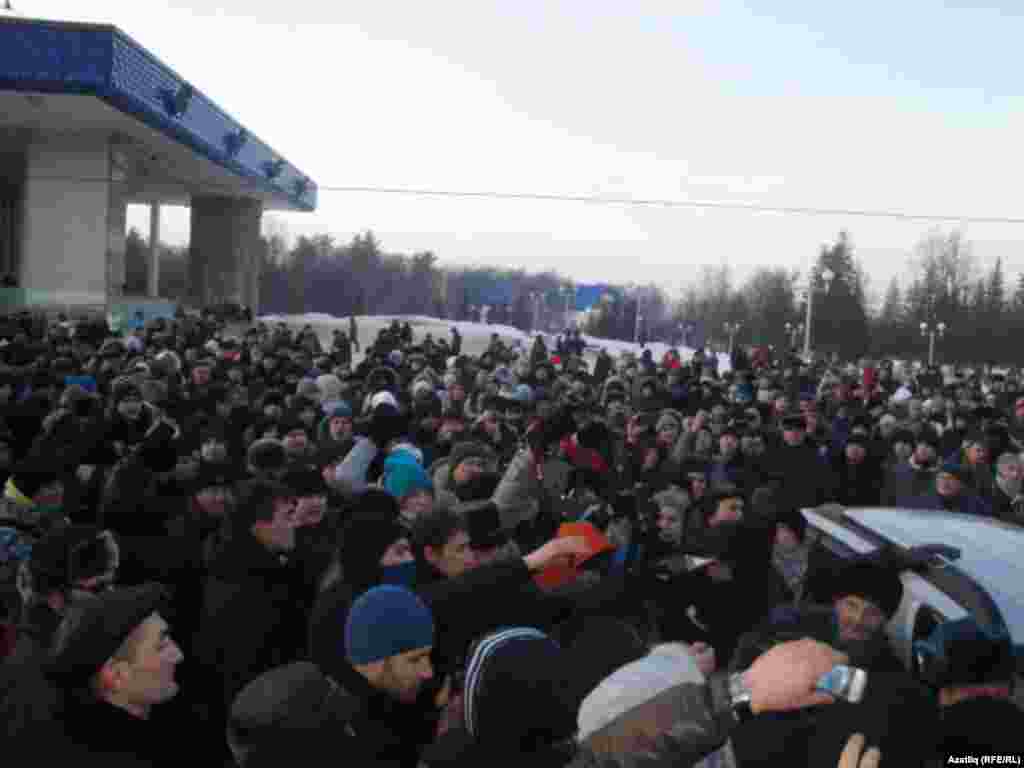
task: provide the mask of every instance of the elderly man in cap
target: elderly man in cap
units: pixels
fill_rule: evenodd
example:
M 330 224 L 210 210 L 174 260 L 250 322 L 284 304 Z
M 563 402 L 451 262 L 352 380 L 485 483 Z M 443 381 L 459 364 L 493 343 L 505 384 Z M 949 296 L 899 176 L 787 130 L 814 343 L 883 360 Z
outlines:
M 35 744 L 34 754 L 55 765 L 82 761 L 105 766 L 143 766 L 182 765 L 183 756 L 175 748 L 174 734 L 164 731 L 153 709 L 179 694 L 174 670 L 184 657 L 169 633 L 169 626 L 163 615 L 168 597 L 162 585 L 148 584 L 136 587 L 114 590 L 80 604 L 67 616 L 57 635 L 49 673 L 67 695 L 67 704 L 60 717 L 65 737 Z
M 897 566 L 879 558 L 870 557 L 851 561 L 835 573 L 813 566 L 808 578 L 807 604 L 800 607 L 781 606 L 774 610 L 766 622 L 742 638 L 732 660 L 734 669 L 748 663 L 767 646 L 774 644 L 779 637 L 808 636 L 831 645 L 849 655 L 853 665 L 890 672 L 902 670 L 902 666 L 889 648 L 884 628 L 898 610 L 903 596 L 903 587 Z

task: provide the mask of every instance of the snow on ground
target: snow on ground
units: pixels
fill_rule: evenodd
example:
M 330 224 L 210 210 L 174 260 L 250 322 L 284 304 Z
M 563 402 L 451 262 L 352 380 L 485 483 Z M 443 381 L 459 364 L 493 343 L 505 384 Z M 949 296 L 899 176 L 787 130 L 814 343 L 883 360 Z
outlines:
M 429 332 L 435 339 L 450 338 L 451 328 L 456 326 L 463 338 L 463 352 L 477 357 L 486 350 L 492 335 L 496 333 L 509 346 L 529 349 L 533 336 L 514 327 L 461 321 L 451 321 L 425 316 L 382 315 L 378 316 L 357 316 L 358 340 L 361 348 L 373 343 L 379 331 L 397 320 L 401 323 L 408 321 L 414 330 L 414 339 L 420 341 Z M 349 317 L 342 318 L 320 313 L 310 313 L 302 315 L 269 315 L 258 318 L 263 322 L 270 323 L 284 322 L 296 330 L 308 324 L 313 327 L 325 347 L 330 348 L 332 332 L 336 327 L 348 331 Z M 601 348 L 605 348 L 614 358 L 624 353 L 631 353 L 639 357 L 644 349 L 638 344 L 583 335 L 587 350 L 586 357 L 592 362 Z M 659 360 L 672 346 L 661 342 L 646 344 L 646 349 L 650 349 L 655 360 Z M 719 354 L 719 372 L 731 369 L 728 354 Z M 684 362 L 694 355 L 694 349 L 676 346 Z M 556 336 L 544 333 L 544 337 L 549 349 L 553 349 Z

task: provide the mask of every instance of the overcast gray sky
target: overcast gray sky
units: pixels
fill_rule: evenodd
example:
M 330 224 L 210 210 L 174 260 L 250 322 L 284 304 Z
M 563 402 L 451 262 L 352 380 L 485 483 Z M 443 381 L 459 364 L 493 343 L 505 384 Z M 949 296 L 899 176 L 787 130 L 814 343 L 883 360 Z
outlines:
M 1021 90 L 1024 6 L 1009 2 L 983 9 L 919 0 L 838 4 L 798 0 L 744 3 L 727 0 L 469 0 L 348 2 L 219 0 L 216 10 L 200 0 L 15 0 L 26 15 L 116 23 L 321 185 L 376 186 L 755 202 L 772 205 L 905 211 L 972 216 L 1022 216 Z M 581 281 L 653 280 L 672 290 L 692 279 L 700 265 L 730 263 L 740 279 L 759 263 L 807 269 L 822 244 L 847 227 L 878 291 L 905 267 L 910 250 L 930 225 L 924 222 L 707 210 L 610 207 L 583 204 L 414 198 L 321 192 L 318 212 L 280 217 L 290 234 L 327 231 L 342 239 L 369 228 L 393 251 L 434 250 L 444 263 L 494 263 L 536 269 L 555 268 Z M 974 224 L 964 228 L 984 266 L 1001 254 L 1011 274 L 1024 270 L 1024 226 Z M 165 216 L 165 237 L 181 243 L 187 238 L 187 212 L 178 209 Z M 146 230 L 146 215 L 134 210 L 131 220 Z

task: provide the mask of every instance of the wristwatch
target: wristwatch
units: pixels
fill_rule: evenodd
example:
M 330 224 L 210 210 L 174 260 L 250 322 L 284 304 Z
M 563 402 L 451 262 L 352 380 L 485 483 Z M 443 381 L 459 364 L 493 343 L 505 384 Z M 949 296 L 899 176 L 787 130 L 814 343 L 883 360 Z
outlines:
M 751 707 L 752 692 L 744 680 L 742 671 L 729 675 L 728 682 L 728 688 L 732 712 L 739 723 L 747 722 L 754 716 Z

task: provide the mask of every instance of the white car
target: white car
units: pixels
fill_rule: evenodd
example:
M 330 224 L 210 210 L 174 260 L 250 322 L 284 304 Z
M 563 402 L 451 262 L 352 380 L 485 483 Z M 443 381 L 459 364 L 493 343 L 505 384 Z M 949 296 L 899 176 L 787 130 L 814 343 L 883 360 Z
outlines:
M 1017 692 L 1024 687 L 1024 528 L 989 518 L 947 512 L 893 508 L 847 508 L 833 505 L 802 512 L 809 525 L 808 579 L 813 586 L 815 573 L 832 571 L 843 560 L 888 548 L 905 552 L 912 549 L 928 552 L 926 566 L 902 572 L 903 600 L 887 629 L 892 648 L 908 669 L 917 672 L 912 643 L 929 635 L 937 624 L 971 615 L 981 626 L 1010 632 L 1018 660 Z

